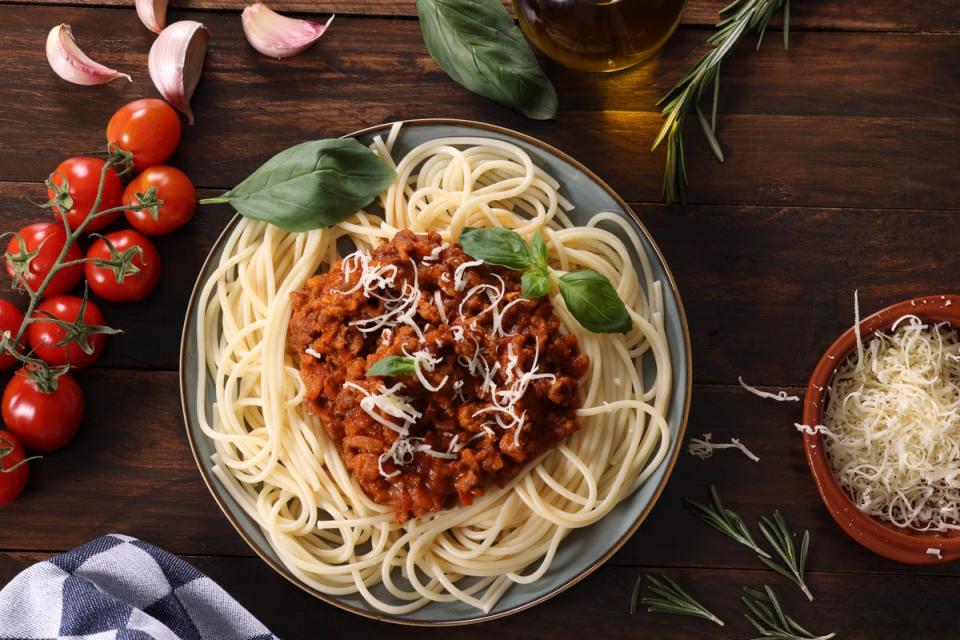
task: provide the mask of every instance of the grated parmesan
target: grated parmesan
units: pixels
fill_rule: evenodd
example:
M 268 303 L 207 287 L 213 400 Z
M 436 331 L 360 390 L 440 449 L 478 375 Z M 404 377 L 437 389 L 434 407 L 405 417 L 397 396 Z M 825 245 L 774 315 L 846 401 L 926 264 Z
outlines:
M 899 319 L 888 334 L 876 334 L 867 345 L 862 345 L 839 366 L 828 391 L 829 399 L 823 419 L 826 450 L 838 482 L 863 512 L 897 526 L 920 531 L 960 530 L 960 361 L 960 338 L 946 323 L 931 325 L 910 314 Z
M 761 398 L 771 399 L 782 402 L 786 401 L 799 402 L 800 398 L 795 395 L 792 396 L 787 394 L 787 392 L 782 390 L 775 394 L 770 392 L 764 391 L 757 388 L 746 383 L 741 376 L 738 376 L 738 380 L 741 387 L 747 391 Z
M 712 433 L 704 433 L 702 438 L 691 438 L 688 445 L 688 453 L 701 459 L 706 459 L 712 457 L 714 450 L 734 448 L 739 450 L 747 457 L 754 462 L 758 462 L 760 458 L 750 451 L 746 446 L 742 444 L 738 438 L 731 438 L 731 443 L 717 443 L 711 442 Z

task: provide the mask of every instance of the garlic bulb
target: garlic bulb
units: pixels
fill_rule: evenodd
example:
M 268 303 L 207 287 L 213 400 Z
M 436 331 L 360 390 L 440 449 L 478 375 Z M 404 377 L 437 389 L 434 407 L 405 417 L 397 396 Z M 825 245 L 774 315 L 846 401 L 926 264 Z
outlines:
M 283 16 L 270 9 L 260 2 L 246 7 L 242 14 L 242 26 L 248 42 L 259 52 L 270 57 L 281 58 L 291 57 L 305 50 L 321 37 L 333 19 L 333 16 L 324 24 L 308 20 L 295 19 Z
M 210 33 L 203 24 L 193 21 L 179 21 L 165 28 L 156 39 L 150 50 L 148 64 L 150 76 L 162 96 L 173 106 L 186 115 L 190 124 L 194 123 L 194 117 L 190 107 L 190 101 L 199 80 L 204 62 Z
M 149 30 L 159 34 L 166 25 L 166 15 L 168 0 L 135 0 L 136 11 L 141 21 Z
M 121 77 L 131 81 L 130 75 L 122 73 L 93 61 L 79 48 L 74 39 L 70 25 L 61 24 L 52 28 L 48 35 L 46 43 L 46 53 L 49 64 L 56 74 L 65 80 L 80 85 L 93 85 L 104 84 Z

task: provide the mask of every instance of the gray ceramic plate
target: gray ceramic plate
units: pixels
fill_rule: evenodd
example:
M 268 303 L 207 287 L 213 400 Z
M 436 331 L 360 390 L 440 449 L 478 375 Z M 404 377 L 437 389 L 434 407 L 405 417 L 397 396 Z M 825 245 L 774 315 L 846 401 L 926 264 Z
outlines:
M 464 604 L 434 603 L 403 617 L 387 616 L 374 610 L 358 595 L 339 597 L 322 594 L 303 584 L 282 565 L 259 529 L 211 475 L 212 444 L 199 430 L 194 417 L 201 411 L 211 413 L 210 406 L 198 407 L 195 391 L 197 350 L 193 338 L 198 320 L 197 293 L 219 259 L 225 238 L 236 222 L 232 221 L 214 246 L 201 271 L 187 310 L 181 347 L 180 370 L 182 403 L 188 437 L 203 478 L 225 515 L 252 549 L 275 570 L 297 586 L 334 605 L 364 616 L 404 624 L 431 626 L 474 623 L 515 613 L 550 598 L 587 576 L 617 551 L 636 530 L 647 515 L 664 487 L 675 462 L 686 424 L 691 394 L 690 342 L 683 308 L 672 276 L 650 234 L 623 200 L 586 167 L 556 149 L 526 135 L 490 125 L 468 121 L 431 119 L 405 122 L 394 151 L 401 155 L 421 143 L 435 138 L 457 136 L 480 136 L 510 141 L 525 149 L 537 164 L 561 183 L 561 191 L 575 206 L 572 217 L 575 222 L 584 222 L 594 213 L 600 211 L 619 212 L 634 225 L 642 240 L 656 279 L 663 282 L 667 334 L 673 361 L 673 392 L 669 412 L 671 447 L 668 457 L 645 484 L 598 523 L 571 533 L 563 542 L 549 571 L 535 584 L 513 586 L 490 613 L 485 615 Z M 351 134 L 367 145 L 375 134 L 385 134 L 390 125 L 381 125 Z

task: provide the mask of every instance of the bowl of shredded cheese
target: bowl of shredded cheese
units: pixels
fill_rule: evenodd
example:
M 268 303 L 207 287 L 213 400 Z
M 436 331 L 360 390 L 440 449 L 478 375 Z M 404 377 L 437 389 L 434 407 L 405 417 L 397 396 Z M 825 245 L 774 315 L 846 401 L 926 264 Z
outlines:
M 960 295 L 937 295 L 909 299 L 884 309 L 860 321 L 858 307 L 855 303 L 856 324 L 838 338 L 824 354 L 811 376 L 804 399 L 803 432 L 805 454 L 822 499 L 836 522 L 856 541 L 884 557 L 908 564 L 931 564 L 960 559 L 960 333 Z

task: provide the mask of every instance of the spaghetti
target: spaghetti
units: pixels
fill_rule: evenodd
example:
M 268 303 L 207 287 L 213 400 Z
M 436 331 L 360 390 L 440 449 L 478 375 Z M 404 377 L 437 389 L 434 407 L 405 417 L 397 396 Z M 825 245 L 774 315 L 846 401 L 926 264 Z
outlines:
M 536 582 L 549 568 L 560 543 L 573 529 L 594 524 L 643 484 L 663 462 L 671 445 L 666 416 L 671 394 L 671 358 L 665 333 L 662 291 L 635 233 L 616 213 L 598 213 L 584 226 L 574 226 L 567 215 L 572 207 L 560 194 L 558 183 L 534 164 L 526 152 L 509 142 L 479 137 L 437 139 L 418 146 L 395 163 L 398 179 L 379 200 L 383 212 L 361 211 L 333 227 L 294 234 L 260 221 L 242 218 L 227 239 L 218 266 L 200 292 L 199 305 L 203 315 L 195 336 L 198 347 L 198 405 L 212 405 L 211 416 L 198 415 L 200 427 L 215 445 L 214 475 L 261 529 L 288 570 L 312 589 L 331 595 L 360 594 L 375 610 L 401 616 L 433 602 L 461 601 L 488 613 L 511 584 Z M 505 226 L 529 238 L 539 229 L 548 245 L 551 267 L 560 272 L 589 268 L 608 278 L 629 310 L 634 326 L 625 334 L 593 334 L 578 325 L 555 290 L 549 296 L 563 333 L 573 333 L 591 365 L 578 384 L 582 407 L 575 412 L 581 428 L 551 451 L 535 460 L 503 487 L 493 487 L 471 504 L 398 522 L 390 505 L 377 503 L 364 493 L 317 417 L 304 408 L 305 387 L 287 341 L 292 296 L 310 278 L 355 249 L 368 253 L 401 230 L 439 233 L 444 243 L 455 243 L 466 226 Z M 389 162 L 400 127 L 395 124 L 386 139 L 376 137 L 371 148 Z M 212 381 L 213 397 L 207 400 L 208 382 Z M 639 275 L 630 256 L 635 256 L 641 267 Z

